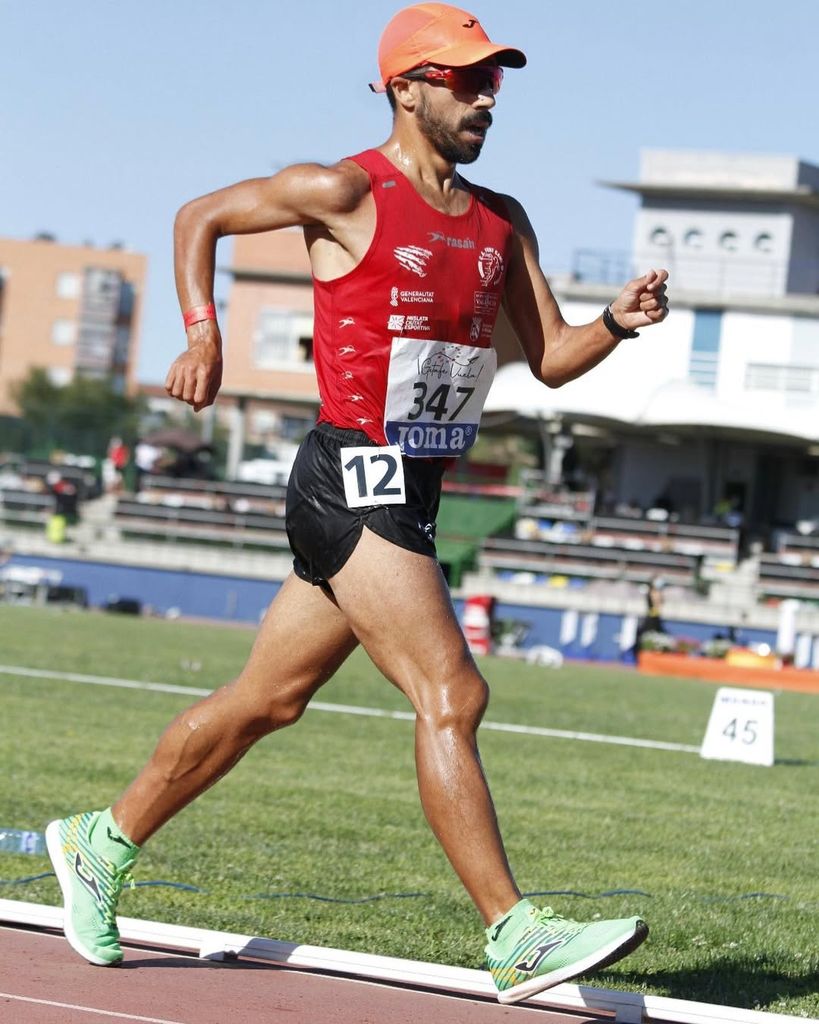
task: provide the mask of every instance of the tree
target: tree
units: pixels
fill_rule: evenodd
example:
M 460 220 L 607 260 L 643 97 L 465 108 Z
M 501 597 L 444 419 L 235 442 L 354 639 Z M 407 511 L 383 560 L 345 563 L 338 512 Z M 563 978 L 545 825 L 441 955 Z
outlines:
M 29 439 L 29 449 L 46 455 L 56 447 L 80 454 L 104 456 L 111 438 L 116 435 L 131 443 L 136 439 L 139 429 L 139 420 L 144 411 L 144 399 L 124 396 L 118 392 L 110 379 L 98 379 L 79 376 L 63 387 L 54 385 L 43 368 L 33 368 L 25 379 L 11 390 Z

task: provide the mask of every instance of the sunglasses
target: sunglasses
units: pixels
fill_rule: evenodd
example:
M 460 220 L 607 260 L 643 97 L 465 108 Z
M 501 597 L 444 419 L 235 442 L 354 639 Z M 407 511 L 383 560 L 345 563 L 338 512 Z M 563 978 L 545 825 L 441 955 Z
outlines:
M 448 67 L 444 68 L 432 67 L 418 69 L 407 72 L 399 76 L 412 80 L 420 80 L 441 84 L 451 91 L 476 95 L 487 91 L 494 95 L 499 91 L 503 78 L 503 68 L 493 65 L 477 65 L 460 68 Z

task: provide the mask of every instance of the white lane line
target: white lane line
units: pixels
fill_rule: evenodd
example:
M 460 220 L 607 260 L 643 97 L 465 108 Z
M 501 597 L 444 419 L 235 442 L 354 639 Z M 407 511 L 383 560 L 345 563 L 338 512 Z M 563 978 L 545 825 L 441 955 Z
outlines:
M 138 1022 L 142 1024 L 184 1024 L 184 1022 L 175 1021 L 104 1010 L 99 1008 L 22 996 L 0 992 L 0 998 L 22 1002 L 78 1011 L 122 1020 Z
M 96 685 L 110 686 L 121 688 L 180 694 L 185 695 L 206 696 L 210 694 L 211 690 L 166 684 L 130 680 L 113 677 L 96 676 L 73 673 L 68 673 L 14 666 L 0 666 L 0 673 L 36 678 L 42 678 Z
M 699 754 L 700 748 L 695 746 L 665 742 L 591 733 L 551 729 L 542 727 L 485 721 L 480 726 L 481 730 L 486 730 L 563 739 L 613 744 Z M 347 705 L 330 704 L 314 701 L 307 708 L 320 711 L 413 721 L 416 714 L 406 711 L 393 711 Z
M 584 732 L 551 729 L 542 727 L 484 721 L 481 725 L 482 730 L 495 731 L 554 738 L 696 754 L 700 754 L 700 746 Z M 208 696 L 212 691 L 207 689 L 106 677 L 0 665 L 0 674 L 49 679 L 95 685 L 195 696 Z M 313 701 L 308 706 L 308 710 L 408 721 L 415 721 L 415 713 L 407 711 L 397 711 L 366 707 Z

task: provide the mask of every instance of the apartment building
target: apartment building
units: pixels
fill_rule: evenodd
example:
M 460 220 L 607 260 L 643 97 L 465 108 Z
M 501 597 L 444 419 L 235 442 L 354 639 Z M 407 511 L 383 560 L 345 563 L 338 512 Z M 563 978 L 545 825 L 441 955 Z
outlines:
M 44 368 L 56 384 L 66 384 L 76 375 L 111 378 L 117 387 L 128 394 L 135 390 L 140 322 L 147 266 L 146 256 L 116 247 L 100 248 L 90 245 L 65 245 L 44 234 L 31 240 L 0 238 L 0 414 L 16 413 L 11 389 L 35 367 Z

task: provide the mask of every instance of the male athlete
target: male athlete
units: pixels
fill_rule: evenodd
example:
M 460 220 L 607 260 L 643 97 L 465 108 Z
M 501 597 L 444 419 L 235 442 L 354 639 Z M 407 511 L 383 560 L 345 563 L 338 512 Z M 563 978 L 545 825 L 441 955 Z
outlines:
M 625 955 L 645 938 L 647 927 L 637 918 L 584 924 L 565 919 L 522 898 L 508 865 L 477 749 L 476 732 L 487 704 L 488 687 L 470 656 L 435 554 L 435 522 L 444 467 L 473 444 L 496 362 L 490 339 L 502 303 L 536 378 L 555 387 L 588 371 L 613 351 L 622 339 L 666 317 L 665 271 L 652 271 L 630 283 L 595 322 L 577 328 L 565 323 L 538 263 L 537 239 L 519 202 L 467 183 L 456 167 L 476 160 L 486 139 L 504 68 L 525 65 L 522 51 L 491 42 L 475 16 L 446 4 L 424 3 L 400 11 L 387 26 L 379 47 L 380 80 L 371 87 L 387 94 L 394 112 L 393 132 L 383 145 L 330 166 L 294 165 L 268 179 L 248 180 L 184 205 L 175 224 L 176 279 L 189 345 L 171 366 L 166 383 L 169 394 L 199 410 L 214 402 L 220 385 L 223 354 L 212 300 L 216 242 L 227 235 L 302 226 L 313 272 L 315 299 L 314 356 L 321 398 L 317 425 L 302 444 L 288 489 L 287 525 L 295 563 L 264 619 L 247 663 L 238 678 L 184 712 L 167 728 L 147 765 L 113 807 L 50 823 L 47 844 L 65 897 L 65 931 L 70 944 L 90 962 L 106 966 L 122 959 L 115 919 L 118 895 L 140 848 L 161 826 L 232 767 L 258 739 L 299 719 L 313 696 L 358 644 L 415 708 L 417 780 L 426 818 L 485 922 L 487 960 L 502 1002 L 513 1002 Z

